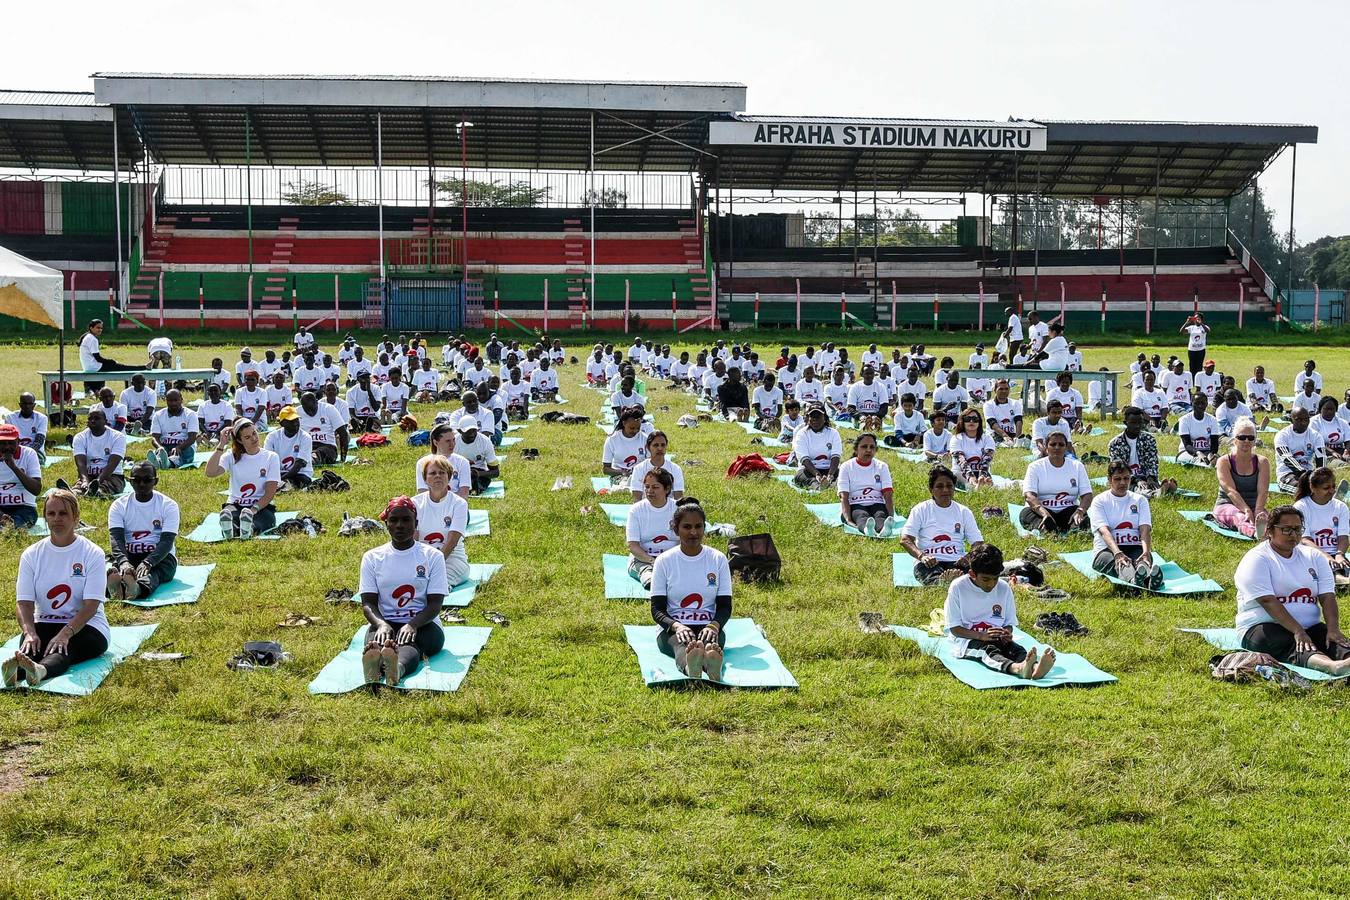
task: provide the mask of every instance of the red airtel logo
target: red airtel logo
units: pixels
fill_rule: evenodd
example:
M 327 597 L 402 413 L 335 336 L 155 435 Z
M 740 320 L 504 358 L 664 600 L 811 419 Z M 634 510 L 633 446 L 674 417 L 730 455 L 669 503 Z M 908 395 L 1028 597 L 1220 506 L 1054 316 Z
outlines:
M 55 610 L 61 608 L 70 601 L 73 592 L 71 586 L 64 584 L 58 584 L 49 590 L 47 594 L 47 598 L 50 602 L 51 609 Z
M 414 586 L 409 584 L 404 584 L 394 589 L 391 593 L 391 598 L 396 601 L 398 608 L 404 608 L 416 598 L 416 590 Z
M 423 539 L 424 543 L 434 546 L 440 546 L 444 543 L 445 537 L 439 533 L 433 533 L 426 535 Z
M 242 499 L 250 498 L 255 494 L 257 489 L 254 484 L 249 483 L 241 486 L 239 493 Z

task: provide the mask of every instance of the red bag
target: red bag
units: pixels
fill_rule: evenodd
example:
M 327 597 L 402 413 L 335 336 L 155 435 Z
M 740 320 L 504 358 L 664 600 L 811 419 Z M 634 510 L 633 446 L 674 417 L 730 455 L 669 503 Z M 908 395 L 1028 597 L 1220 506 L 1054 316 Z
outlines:
M 774 469 L 759 453 L 750 454 L 737 456 L 728 469 L 727 477 L 735 477 L 757 473 L 771 473 Z
M 390 440 L 382 433 L 372 432 L 363 434 L 356 439 L 357 446 L 362 447 L 373 447 L 384 446 L 388 444 Z
M 787 465 L 790 458 L 790 452 L 783 452 L 774 457 L 775 461 L 783 465 Z

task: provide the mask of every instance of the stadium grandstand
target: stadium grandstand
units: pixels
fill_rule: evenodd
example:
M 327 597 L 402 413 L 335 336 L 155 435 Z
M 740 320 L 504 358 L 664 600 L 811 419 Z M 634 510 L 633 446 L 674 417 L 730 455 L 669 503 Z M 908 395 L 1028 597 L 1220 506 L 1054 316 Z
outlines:
M 1230 227 L 1229 210 L 1278 155 L 1317 140 L 1316 126 L 1043 120 L 969 121 L 758 116 L 745 113 L 746 87 L 736 84 L 292 76 L 281 77 L 98 73 L 90 93 L 0 91 L 0 245 L 65 272 L 73 326 L 98 315 L 128 327 L 375 327 L 435 331 L 488 326 L 625 328 L 636 322 L 682 328 L 840 324 L 879 328 L 969 328 L 999 321 L 1004 306 L 1048 309 L 1078 331 L 1173 328 L 1195 308 L 1215 322 L 1262 329 L 1286 317 L 1286 292 Z M 1322 318 L 1335 320 L 1344 310 L 1327 303 Z

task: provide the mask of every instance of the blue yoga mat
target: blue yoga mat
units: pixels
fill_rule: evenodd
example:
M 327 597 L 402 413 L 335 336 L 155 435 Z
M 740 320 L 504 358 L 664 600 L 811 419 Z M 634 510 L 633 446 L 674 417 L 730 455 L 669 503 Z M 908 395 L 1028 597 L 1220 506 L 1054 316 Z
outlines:
M 1198 499 L 1202 497 L 1201 493 L 1185 489 L 1178 488 L 1173 494 L 1161 496 L 1170 496 L 1183 499 Z M 1106 488 L 1108 485 L 1108 478 L 1103 476 L 1090 479 L 1090 484 L 1094 487 Z
M 623 504 L 603 503 L 599 505 L 605 513 L 610 523 L 619 527 L 626 527 L 631 504 Z
M 945 596 L 946 584 L 941 584 L 934 586 L 923 585 L 914 575 L 914 566 L 917 561 L 907 553 L 903 552 L 892 553 L 892 565 L 893 585 L 898 588 L 921 588 L 930 587 L 942 590 Z
M 35 524 L 28 529 L 26 533 L 30 536 L 37 537 L 45 537 L 50 535 L 49 528 L 44 518 L 39 517 Z M 76 531 L 83 534 L 96 530 L 96 526 L 82 522 Z
M 467 530 L 464 536 L 488 536 L 491 532 L 489 514 L 487 510 L 478 510 L 470 509 Z
M 631 491 L 627 486 L 617 487 L 612 484 L 608 476 L 592 476 L 590 480 L 593 490 L 599 494 L 616 494 L 631 498 Z
M 188 566 L 179 565 L 173 579 L 161 585 L 148 597 L 125 601 L 130 605 L 146 608 L 197 602 L 206 585 L 209 576 L 216 566 L 213 562 L 209 564 Z
M 144 641 L 157 630 L 158 624 L 115 627 L 110 628 L 109 649 L 101 656 L 73 666 L 66 673 L 41 683 L 36 690 L 71 696 L 83 696 L 92 693 L 121 661 L 136 652 Z M 21 636 L 15 636 L 0 648 L 0 657 L 7 658 L 17 652 L 21 642 Z M 9 689 L 28 689 L 25 684 L 22 688 Z
M 1038 530 L 1030 531 L 1024 528 L 1020 522 L 1020 514 L 1026 507 L 1023 505 L 1009 503 L 1007 507 L 1009 514 L 1009 518 L 1019 536 L 1023 538 L 1035 538 L 1039 539 L 1043 537 L 1042 533 Z
M 1078 552 L 1057 554 L 1076 570 L 1090 579 L 1104 578 L 1117 586 L 1164 595 L 1180 595 L 1215 592 L 1223 592 L 1223 587 L 1217 581 L 1187 572 L 1175 563 L 1165 559 L 1155 552 L 1152 557 L 1155 565 L 1161 567 L 1164 581 L 1162 587 L 1155 590 L 1124 581 L 1114 576 L 1100 573 L 1091 567 L 1095 552 L 1090 550 Z
M 1214 647 L 1225 652 L 1229 652 L 1243 649 L 1240 644 L 1236 628 L 1178 628 L 1183 632 L 1197 634 Z M 1336 676 L 1288 663 L 1280 663 L 1286 668 L 1312 681 L 1337 681 L 1350 676 Z
M 918 463 L 926 463 L 926 457 L 923 451 L 906 448 L 886 448 L 892 450 L 903 460 L 907 462 Z
M 1016 480 L 994 474 L 990 476 L 993 482 L 992 489 L 997 490 L 1004 490 L 1013 489 L 1016 484 Z M 964 487 L 958 486 L 956 490 L 962 493 L 969 493 L 968 489 Z M 978 490 L 986 490 L 990 488 L 981 488 Z
M 790 474 L 782 474 L 773 476 L 775 480 L 786 484 L 797 492 L 810 495 L 829 494 L 833 494 L 837 496 L 835 485 L 832 484 L 820 490 L 809 490 L 798 485 L 793 480 L 795 476 Z
M 73 457 L 54 454 L 48 454 L 45 460 L 42 464 L 42 468 L 47 468 L 69 460 Z
M 953 655 L 951 642 L 945 637 L 936 637 L 921 629 L 892 625 L 891 629 L 898 637 L 916 642 L 925 655 L 936 657 L 959 681 L 975 689 L 1034 687 L 1045 688 L 1074 684 L 1083 685 L 1110 683 L 1117 681 L 1116 677 L 1097 668 L 1080 655 L 1056 651 L 1056 661 L 1047 677 L 1036 680 L 1024 679 L 987 668 L 980 661 L 963 659 Z M 1040 653 L 1049 648 L 1019 629 L 1014 629 L 1014 639 L 1021 645 L 1029 648 L 1034 646 Z
M 476 591 L 479 586 L 486 583 L 502 568 L 502 564 L 470 564 L 469 580 L 453 587 L 445 600 L 443 605 L 447 607 L 464 607 L 470 605 L 476 595 Z
M 1254 538 L 1237 531 L 1224 528 L 1214 520 L 1204 517 L 1211 515 L 1211 511 L 1205 510 L 1179 510 L 1178 514 L 1184 519 L 1191 522 L 1198 522 L 1217 534 L 1230 539 L 1246 542 L 1254 542 Z
M 799 684 L 782 662 L 777 653 L 750 618 L 731 618 L 725 628 L 724 665 L 722 681 L 716 683 L 735 687 L 776 688 L 795 688 Z M 650 686 L 687 682 L 694 680 L 677 670 L 673 658 L 662 653 L 657 646 L 658 626 L 624 625 L 626 639 L 637 656 L 643 679 Z
M 523 438 L 520 437 L 504 436 L 499 444 L 499 448 L 506 449 L 523 442 Z
M 471 494 L 469 499 L 500 499 L 504 497 L 504 482 L 499 479 L 491 482 L 487 488 L 482 492 L 477 494 Z
M 602 562 L 605 590 L 605 599 L 633 599 L 646 600 L 650 598 L 650 592 L 628 573 L 630 557 L 626 555 L 604 554 Z
M 220 529 L 218 512 L 207 513 L 204 520 L 190 533 L 184 536 L 185 540 L 202 543 L 209 543 L 222 542 L 224 538 Z M 284 522 L 295 518 L 299 515 L 299 511 L 277 511 L 276 516 L 276 524 L 270 531 L 259 534 L 255 534 L 254 539 L 267 540 L 274 540 L 279 539 L 279 535 L 274 532 Z
M 842 527 L 845 533 L 850 535 L 867 537 L 853 525 L 842 522 L 840 515 L 840 504 L 836 503 L 804 504 L 805 508 L 821 523 L 830 527 Z M 906 519 L 898 514 L 894 518 L 894 523 L 887 533 L 871 536 L 878 539 L 899 539 Z
M 397 689 L 451 692 L 458 689 L 473 661 L 486 644 L 492 631 L 491 627 L 442 626 L 445 632 L 445 646 L 439 653 L 422 663 L 413 673 L 398 683 Z M 307 688 L 311 694 L 339 694 L 349 692 L 363 686 L 365 682 L 361 660 L 368 626 L 363 626 L 356 633 L 347 647 L 325 666 Z

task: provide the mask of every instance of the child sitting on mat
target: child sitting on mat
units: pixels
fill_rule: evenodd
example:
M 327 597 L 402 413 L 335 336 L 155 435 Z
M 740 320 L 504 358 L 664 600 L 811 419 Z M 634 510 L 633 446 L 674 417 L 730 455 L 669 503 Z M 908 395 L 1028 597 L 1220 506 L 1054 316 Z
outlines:
M 1014 595 L 1009 584 L 1002 579 L 1004 560 L 1000 548 L 986 543 L 975 546 L 969 553 L 969 573 L 953 580 L 948 590 L 945 608 L 946 632 L 950 637 L 955 655 L 961 658 L 977 660 L 990 669 L 1028 679 L 1042 679 L 1049 673 L 1055 663 L 1055 651 L 1049 648 L 1039 657 L 1035 647 L 1029 650 L 1013 641 L 1013 630 L 1018 623 Z

